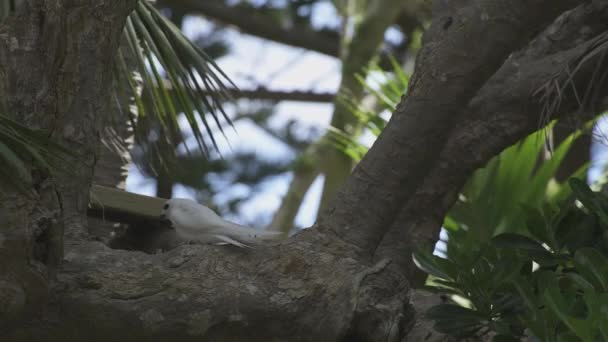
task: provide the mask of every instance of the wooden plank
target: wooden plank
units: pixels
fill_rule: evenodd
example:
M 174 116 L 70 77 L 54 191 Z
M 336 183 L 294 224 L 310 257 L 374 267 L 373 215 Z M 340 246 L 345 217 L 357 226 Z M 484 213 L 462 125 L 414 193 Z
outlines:
M 137 194 L 113 188 L 99 185 L 92 185 L 90 192 L 90 200 L 88 214 L 90 216 L 107 219 L 118 222 L 125 222 L 158 221 L 164 204 L 167 199 L 142 195 Z

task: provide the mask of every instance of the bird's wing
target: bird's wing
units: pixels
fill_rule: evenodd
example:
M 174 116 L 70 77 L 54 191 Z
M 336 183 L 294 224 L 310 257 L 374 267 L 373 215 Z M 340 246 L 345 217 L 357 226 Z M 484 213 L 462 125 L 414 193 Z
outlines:
M 238 247 L 245 248 L 251 248 L 251 247 L 247 245 L 233 239 L 227 236 L 221 235 L 215 235 L 216 238 L 227 243 Z

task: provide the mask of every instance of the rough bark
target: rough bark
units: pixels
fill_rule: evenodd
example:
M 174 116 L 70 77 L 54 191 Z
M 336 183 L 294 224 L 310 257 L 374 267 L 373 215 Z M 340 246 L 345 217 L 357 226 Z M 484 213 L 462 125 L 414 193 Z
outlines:
M 135 252 L 112 250 L 98 242 L 79 243 L 67 253 L 58 283 L 54 290 L 54 304 L 63 310 L 48 313 L 44 324 L 37 322 L 13 335 L 35 340 L 43 336 L 52 341 L 81 340 L 105 341 L 110 340 L 162 340 L 166 338 L 182 341 L 228 341 L 309 340 L 335 341 L 339 340 L 396 341 L 412 320 L 413 311 L 407 304 L 407 282 L 399 273 L 385 273 L 388 260 L 366 265 L 349 255 L 349 246 L 318 232 L 306 231 L 294 242 L 250 250 L 233 249 L 220 246 L 183 246 L 166 253 L 151 255 Z
M 0 249 L 0 331 L 33 315 L 40 313 L 47 303 L 48 284 L 62 256 L 62 240 L 64 235 L 76 239 L 86 236 L 86 209 L 98 142 L 105 116 L 107 93 L 110 71 L 108 66 L 113 58 L 122 24 L 135 1 L 39 1 L 24 2 L 17 13 L 3 22 L 0 28 L 0 76 L 7 113 L 28 126 L 40 130 L 73 151 L 75 155 L 68 160 L 71 167 L 62 168 L 53 178 L 44 170 L 32 169 L 33 193 L 29 196 L 6 189 L 0 189 L 0 226 L 2 230 Z
M 114 79 L 112 97 L 113 101 L 109 101 L 109 120 L 102 132 L 101 139 L 101 144 L 93 175 L 93 184 L 125 190 L 129 166 L 132 160 L 130 152 L 134 142 L 134 133 L 132 125 L 136 120 L 138 114 L 131 88 L 124 86 L 126 82 L 125 75 L 119 75 L 120 79 Z M 103 241 L 108 242 L 116 228 L 120 227 L 120 223 L 112 222 L 103 217 L 88 217 L 88 228 L 89 234 Z M 128 66 L 133 66 L 133 60 L 129 53 L 124 53 L 127 43 L 123 36 L 120 43 L 120 47 L 123 51 L 123 55 Z M 136 90 L 141 96 L 141 83 L 136 76 Z M 133 67 L 131 71 L 137 69 Z

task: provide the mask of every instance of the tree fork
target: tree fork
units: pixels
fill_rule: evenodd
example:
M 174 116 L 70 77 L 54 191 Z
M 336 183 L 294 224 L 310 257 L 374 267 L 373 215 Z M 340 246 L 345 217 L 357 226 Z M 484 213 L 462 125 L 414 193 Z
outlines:
M 436 161 L 452 128 L 468 102 L 505 61 L 510 53 L 524 45 L 565 11 L 574 7 L 583 1 L 562 0 L 558 1 L 490 0 L 461 2 L 450 17 L 435 17 L 431 26 L 424 34 L 423 43 L 408 90 L 383 132 L 355 169 L 331 206 L 319 219 L 323 226 L 332 228 L 335 234 L 343 237 L 359 248 L 361 253 L 371 255 L 407 200 L 412 198 L 421 181 Z
M 407 275 L 414 287 L 421 286 L 426 276 L 412 263 L 411 254 L 419 248 L 429 246 L 437 240 L 443 218 L 452 205 L 458 192 L 473 170 L 479 167 L 497 153 L 511 144 L 541 127 L 542 107 L 538 96 L 532 96 L 547 79 L 565 69 L 568 61 L 577 56 L 589 46 L 593 38 L 608 29 L 608 1 L 604 0 L 579 6 L 558 19 L 523 50 L 512 55 L 481 89 L 463 112 L 463 117 L 453 130 L 440 156 L 440 160 L 428 174 L 412 198 L 404 207 L 390 229 L 385 235 L 375 254 L 375 259 L 390 257 Z M 564 96 L 560 107 L 550 114 L 552 119 L 567 118 L 581 121 L 577 99 Z M 584 89 L 587 82 L 584 77 L 578 77 L 572 85 L 578 89 Z M 591 60 L 580 71 L 590 73 L 595 67 L 595 60 Z M 429 211 L 425 216 L 419 214 Z

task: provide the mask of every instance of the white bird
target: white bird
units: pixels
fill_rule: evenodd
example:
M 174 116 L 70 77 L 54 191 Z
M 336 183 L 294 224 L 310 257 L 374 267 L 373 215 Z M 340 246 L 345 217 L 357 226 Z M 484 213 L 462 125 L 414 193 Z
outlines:
M 240 247 L 251 247 L 246 244 L 253 244 L 269 240 L 275 239 L 280 236 L 279 232 L 260 231 L 244 226 L 224 220 L 209 208 L 189 199 L 175 198 L 165 202 L 161 216 L 161 218 L 170 220 L 179 237 L 187 241 L 194 241 L 207 244 L 231 244 Z

